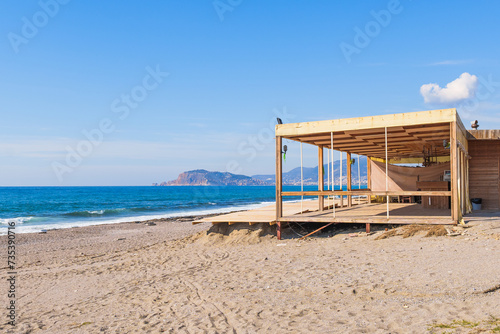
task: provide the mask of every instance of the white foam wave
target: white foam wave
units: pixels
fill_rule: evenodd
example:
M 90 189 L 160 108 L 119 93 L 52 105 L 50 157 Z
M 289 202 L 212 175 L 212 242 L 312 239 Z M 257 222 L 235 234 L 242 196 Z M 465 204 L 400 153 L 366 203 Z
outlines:
M 17 218 L 12 218 L 0 219 L 0 225 L 6 225 L 6 226 L 11 222 L 15 222 L 16 225 L 25 223 L 33 219 L 35 217 L 15 217 Z
M 263 202 L 252 204 L 243 205 L 201 210 L 188 210 L 172 213 L 155 215 L 133 216 L 124 217 L 106 220 L 89 220 L 79 221 L 63 222 L 48 224 L 27 225 L 21 226 L 16 226 L 16 233 L 37 233 L 43 230 L 63 229 L 68 228 L 89 226 L 109 224 L 114 224 L 126 222 L 143 221 L 165 218 L 172 218 L 188 216 L 199 216 L 213 214 L 221 214 L 236 211 L 241 211 L 254 209 L 270 205 L 275 203 L 274 201 L 270 202 Z M 0 228 L 0 235 L 5 235 L 7 232 L 7 228 Z M 297 202 L 295 201 L 286 201 L 289 202 Z

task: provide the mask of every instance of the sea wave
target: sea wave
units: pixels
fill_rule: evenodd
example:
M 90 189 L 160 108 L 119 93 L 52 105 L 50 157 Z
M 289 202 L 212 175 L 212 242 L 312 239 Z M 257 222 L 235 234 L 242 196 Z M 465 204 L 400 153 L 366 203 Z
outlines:
M 130 209 L 121 208 L 117 208 L 115 209 L 91 210 L 78 211 L 65 213 L 63 216 L 70 217 L 95 217 L 110 216 L 125 212 L 126 211 L 130 211 Z
M 69 228 L 108 224 L 116 224 L 118 223 L 144 221 L 155 219 L 184 217 L 189 216 L 200 216 L 212 214 L 222 214 L 234 211 L 239 211 L 250 210 L 274 204 L 274 200 L 256 203 L 228 206 L 216 208 L 194 209 L 190 209 L 160 214 L 142 215 L 138 216 L 130 214 L 120 217 L 104 217 L 108 214 L 124 211 L 128 209 L 123 209 L 83 211 L 76 212 L 69 214 L 67 218 L 62 220 L 56 220 L 50 223 L 45 220 L 39 219 L 35 217 L 22 217 L 16 218 L 16 224 L 22 224 L 16 228 L 16 233 L 37 233 L 46 230 L 62 229 Z M 7 232 L 7 226 L 8 222 L 14 219 L 2 219 L 0 227 L 0 235 L 5 235 Z M 22 225 L 23 223 L 28 221 L 37 223 L 33 224 Z M 300 200 L 289 200 L 288 202 L 300 202 Z M 133 210 L 127 210 L 131 213 Z
M 98 219 L 103 216 L 101 215 L 90 216 L 90 211 L 79 211 L 84 214 L 79 218 L 90 218 L 85 220 L 79 219 L 75 219 L 59 221 L 55 221 L 50 223 L 31 225 L 17 226 L 17 233 L 37 233 L 43 230 L 63 229 L 68 228 L 120 223 L 127 222 L 145 221 L 154 219 L 167 218 L 173 218 L 191 216 L 200 216 L 212 214 L 220 214 L 237 211 L 249 210 L 273 204 L 274 202 L 262 202 L 251 204 L 204 209 L 186 210 L 179 211 L 161 214 L 136 216 L 132 215 L 128 215 L 123 217 L 106 219 Z M 0 235 L 4 235 L 8 232 L 6 226 L 3 228 L 0 227 Z M 71 218 L 77 218 L 78 216 L 72 214 Z M 88 212 L 87 217 L 83 212 Z
M 29 216 L 31 217 L 22 217 L 10 218 L 0 219 L 0 225 L 8 225 L 10 224 L 8 223 L 15 222 L 16 225 L 25 223 L 30 221 L 35 218 L 33 217 Z

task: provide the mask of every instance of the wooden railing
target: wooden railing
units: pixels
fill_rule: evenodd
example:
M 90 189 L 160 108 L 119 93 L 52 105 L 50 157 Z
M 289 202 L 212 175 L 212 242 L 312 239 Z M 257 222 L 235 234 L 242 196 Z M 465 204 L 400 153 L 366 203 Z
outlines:
M 322 196 L 337 195 L 341 196 L 358 195 L 371 195 L 394 196 L 446 196 L 451 197 L 451 191 L 373 191 L 362 189 L 360 190 L 355 190 L 347 191 L 339 190 L 331 191 L 327 190 L 321 191 L 289 191 L 280 193 L 283 196 Z

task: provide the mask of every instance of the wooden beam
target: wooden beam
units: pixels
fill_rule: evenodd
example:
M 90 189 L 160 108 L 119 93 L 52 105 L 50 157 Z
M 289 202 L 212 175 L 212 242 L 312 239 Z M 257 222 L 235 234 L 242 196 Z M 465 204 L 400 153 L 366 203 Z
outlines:
M 374 128 L 369 128 L 358 130 L 360 129 L 355 129 L 347 131 L 344 131 L 344 133 L 349 133 L 352 137 L 352 135 L 357 136 L 361 136 L 373 134 L 384 134 L 384 127 L 378 127 L 380 128 L 372 127 Z M 402 127 L 395 126 L 388 129 L 388 134 L 393 134 L 404 133 L 404 128 Z
M 330 195 L 370 195 L 399 196 L 451 196 L 451 191 L 382 191 L 374 191 L 362 189 L 362 190 L 341 191 L 341 190 L 330 191 L 326 190 L 324 191 L 287 191 L 281 192 L 282 196 L 317 196 L 321 195 L 325 196 Z
M 323 191 L 324 191 L 324 151 L 323 146 L 318 146 L 318 190 Z M 324 196 L 320 195 L 319 194 L 318 199 L 319 211 L 323 211 L 324 209 Z
M 312 235 L 329 226 L 336 223 L 332 222 L 330 223 L 329 223 L 319 228 L 312 232 L 311 232 L 304 236 L 299 239 L 300 240 L 302 240 Z
M 458 186 L 457 163 L 457 150 L 458 148 L 456 136 L 457 132 L 456 122 L 452 121 L 450 129 L 450 159 L 451 181 L 451 194 L 452 192 L 451 201 L 451 214 L 452 220 L 457 224 L 459 220 L 458 191 Z
M 371 184 L 371 158 L 369 157 L 367 157 L 367 188 L 371 190 L 372 185 Z M 371 195 L 368 195 L 368 203 L 371 203 Z
M 376 148 L 371 148 L 371 146 L 367 146 L 367 147 L 370 151 L 374 151 L 378 148 L 379 149 L 383 149 L 385 153 L 388 144 L 387 143 L 387 127 L 384 132 L 384 143 L 378 143 L 368 139 L 361 139 L 367 144 L 376 146 L 374 147 Z M 345 150 L 348 151 L 359 154 L 361 149 L 363 148 L 359 148 L 360 150 L 358 150 L 355 146 L 355 150 L 349 149 L 352 147 L 346 147 Z M 398 145 L 390 144 L 394 146 L 390 149 L 393 151 L 397 154 L 401 154 L 400 153 L 396 147 L 400 145 Z M 357 138 L 354 135 L 353 138 Z M 358 145 L 361 146 L 363 145 Z
M 362 135 L 351 133 L 353 132 L 349 132 L 350 135 L 360 139 L 377 139 L 382 137 L 383 139 L 383 133 L 369 134 L 360 134 Z M 401 131 L 393 132 L 388 134 L 388 138 L 407 138 L 410 136 L 403 130 Z
M 292 136 L 286 138 L 288 139 L 298 141 L 308 141 L 321 140 L 325 138 L 325 136 L 329 138 L 330 138 L 330 132 L 329 132 L 325 134 L 312 134 L 308 135 Z M 334 141 L 338 140 L 347 139 L 351 137 L 344 134 L 346 133 L 342 132 L 334 132 Z
M 397 127 L 441 123 L 447 123 L 457 120 L 456 108 L 445 109 L 406 113 L 385 115 L 363 117 L 342 119 L 322 121 L 299 123 L 289 123 L 276 125 L 276 136 L 294 136 L 309 135 L 323 133 L 329 133 L 334 130 L 337 132 L 342 131 L 370 129 L 390 127 Z
M 405 127 L 405 132 L 410 133 L 424 133 L 429 132 L 433 133 L 440 132 L 446 132 L 448 135 L 450 128 L 450 126 L 448 123 L 441 125 L 439 125 L 423 126 Z
M 347 178 L 347 191 L 351 191 L 352 189 L 352 172 L 351 157 L 351 153 L 347 152 L 346 154 L 346 158 Z M 348 195 L 347 197 L 348 203 L 348 207 L 352 207 L 352 195 Z
M 397 158 L 389 159 L 389 163 L 392 164 L 398 164 L 421 163 L 424 161 L 423 157 L 409 157 L 407 158 Z M 448 156 L 441 156 L 437 157 L 437 162 L 449 162 L 450 160 L 450 155 L 446 155 Z M 385 160 L 382 158 L 372 157 L 372 160 L 375 161 L 385 163 Z
M 357 144 L 366 144 L 379 143 L 379 144 L 384 142 L 384 136 L 376 135 L 378 136 L 370 136 L 370 139 L 368 136 L 362 137 L 353 135 L 350 139 L 335 141 L 335 147 L 342 147 Z M 423 140 L 414 137 L 409 135 L 405 135 L 407 136 L 388 137 L 388 142 L 390 143 L 417 142 L 423 142 Z M 327 140 L 326 135 L 324 138 L 318 139 L 311 141 L 303 141 L 308 142 L 314 143 L 318 145 L 326 145 L 330 144 L 330 140 Z
M 450 225 L 455 223 L 451 218 L 435 218 L 431 217 L 427 218 L 418 217 L 412 218 L 401 218 L 393 217 L 388 219 L 386 218 L 378 218 L 374 216 L 359 216 L 355 217 L 349 216 L 331 217 L 333 216 L 315 217 L 307 217 L 298 215 L 296 216 L 287 216 L 282 218 L 282 222 L 304 222 L 327 223 L 344 223 L 377 224 L 393 224 L 397 225 L 412 224 L 441 225 Z
M 275 177 L 276 189 L 276 212 L 277 232 L 277 236 L 278 240 L 281 240 L 281 224 L 280 220 L 283 215 L 282 204 L 283 206 L 282 197 L 282 140 L 282 136 L 276 136 L 276 173 Z
M 301 137 L 301 141 L 305 142 L 314 143 L 319 143 L 324 145 L 328 145 L 330 144 L 330 140 L 331 138 L 327 135 L 329 134 L 323 134 L 325 135 L 313 137 L 312 139 L 307 138 L 303 139 Z M 352 142 L 352 137 L 348 136 L 343 136 L 342 139 L 337 140 L 334 142 L 343 143 L 348 143 Z

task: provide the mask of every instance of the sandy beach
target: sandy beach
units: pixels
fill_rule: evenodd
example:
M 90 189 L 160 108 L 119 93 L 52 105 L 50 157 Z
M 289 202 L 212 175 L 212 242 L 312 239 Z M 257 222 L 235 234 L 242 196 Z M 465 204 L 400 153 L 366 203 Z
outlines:
M 95 226 L 49 231 L 45 234 L 20 234 L 16 235 L 18 267 L 17 287 L 18 325 L 13 329 L 2 316 L 0 331 L 8 333 L 360 333 L 496 333 L 500 328 L 500 220 L 489 218 L 487 214 L 471 219 L 466 228 L 456 227 L 447 231 L 453 235 L 426 237 L 425 230 L 404 238 L 405 227 L 384 235 L 385 226 L 373 228 L 374 233 L 367 235 L 362 228 L 340 226 L 302 242 L 288 229 L 284 240 L 278 241 L 274 235 L 274 229 L 266 225 L 191 225 L 193 218 L 154 220 L 155 225 L 142 222 Z M 4 307 L 7 302 L 6 268 L 3 266 L 1 303 Z M 1 248 L 6 251 L 6 236 L 1 236 Z

